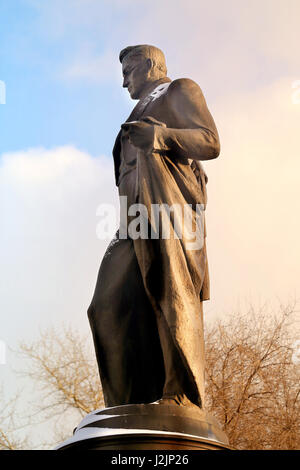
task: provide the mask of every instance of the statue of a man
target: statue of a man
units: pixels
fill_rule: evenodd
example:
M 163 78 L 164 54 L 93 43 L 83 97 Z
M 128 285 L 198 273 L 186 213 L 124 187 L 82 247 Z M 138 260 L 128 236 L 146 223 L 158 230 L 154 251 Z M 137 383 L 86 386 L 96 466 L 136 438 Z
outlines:
M 118 231 L 108 248 L 101 263 L 94 295 L 88 313 L 91 326 L 106 406 L 157 402 L 161 403 L 203 407 L 204 393 L 204 372 L 203 301 L 209 299 L 209 284 L 205 237 L 205 225 L 201 224 L 203 241 L 191 249 L 188 237 L 164 237 L 160 231 L 157 237 L 121 237 Z M 146 44 L 124 48 L 120 54 L 124 81 L 123 86 L 128 89 L 132 99 L 139 100 L 117 137 L 113 152 L 116 182 L 120 196 L 126 196 L 128 208 L 137 203 L 142 204 L 150 211 L 156 205 L 187 207 L 192 221 L 197 227 L 198 207 L 205 209 L 207 178 L 199 161 L 217 158 L 220 152 L 218 133 L 201 90 L 195 82 L 186 78 L 172 81 L 168 78 L 164 55 L 160 49 Z M 173 236 L 177 229 L 171 216 L 168 222 Z M 153 221 L 149 216 L 148 224 L 153 228 Z

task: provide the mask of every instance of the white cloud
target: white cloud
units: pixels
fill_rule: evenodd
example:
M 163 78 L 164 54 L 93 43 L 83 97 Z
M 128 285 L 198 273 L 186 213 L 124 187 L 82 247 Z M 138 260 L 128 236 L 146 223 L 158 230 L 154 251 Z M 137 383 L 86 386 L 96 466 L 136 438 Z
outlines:
M 255 92 L 227 96 L 212 110 L 220 133 L 222 153 L 218 160 L 207 162 L 209 202 L 207 215 L 209 259 L 212 288 L 212 300 L 206 307 L 208 311 L 216 313 L 228 309 L 240 297 L 261 295 L 261 299 L 278 297 L 285 299 L 298 292 L 298 281 L 300 274 L 300 227 L 297 215 L 300 211 L 298 178 L 300 167 L 298 138 L 300 119 L 300 105 L 292 104 L 292 78 L 285 78 Z M 0 170 L 1 194 L 0 212 L 3 225 L 0 236 L 2 266 L 1 293 L 1 312 L 5 312 L 5 319 L 17 316 L 21 335 L 28 321 L 32 325 L 47 321 L 59 322 L 62 318 L 86 323 L 85 313 L 94 287 L 96 273 L 107 243 L 96 239 L 96 210 L 100 202 L 117 204 L 117 190 L 114 185 L 112 161 L 104 157 L 94 158 L 72 147 L 64 147 L 51 150 L 35 149 L 3 156 Z M 15 324 L 6 322 L 11 328 Z
M 154 0 L 150 3 L 136 0 L 109 1 L 83 0 L 52 0 L 41 2 L 33 2 L 39 13 L 39 21 L 42 32 L 55 41 L 73 40 L 72 57 L 65 56 L 62 67 L 69 79 L 88 78 L 101 81 L 116 75 L 115 69 L 118 65 L 117 55 L 120 49 L 130 44 L 145 43 L 155 44 L 165 51 L 170 72 L 173 77 L 190 76 L 206 86 L 211 83 L 216 93 L 221 94 L 256 83 L 276 77 L 296 73 L 300 65 L 300 56 L 298 52 L 299 34 L 298 22 L 300 11 L 299 0 L 253 0 L 249 1 L 231 0 L 213 0 L 209 2 L 202 0 L 167 0 L 163 2 Z M 85 46 L 88 39 L 89 47 Z M 112 75 L 109 69 L 114 69 Z
M 132 6 L 138 9 L 141 4 L 140 0 L 63 0 L 43 0 L 43 3 L 39 0 L 26 0 L 28 4 L 35 8 L 39 15 L 39 22 L 44 34 L 55 39 L 78 32 L 85 30 L 91 33 L 91 28 L 106 28 L 113 27 L 112 21 L 117 15 L 119 11 L 125 11 Z
M 209 308 L 219 311 L 228 307 L 239 298 L 284 299 L 299 295 L 300 257 L 299 239 L 300 235 L 300 226 L 298 216 L 300 212 L 299 184 L 300 160 L 299 136 L 300 120 L 300 106 L 292 103 L 292 78 L 288 77 L 275 82 L 271 85 L 252 93 L 231 95 L 219 102 L 214 113 L 221 137 L 221 156 L 216 160 L 205 165 L 209 175 L 208 239 L 212 286 L 212 301 Z
M 1 222 L 0 243 L 1 266 L 0 285 L 1 339 L 9 343 L 11 339 L 14 344 L 26 335 L 32 335 L 41 326 L 52 324 L 59 324 L 63 321 L 79 324 L 88 329 L 86 312 L 93 290 L 100 261 L 108 242 L 98 240 L 96 236 L 96 211 L 99 204 L 104 202 L 117 205 L 117 194 L 114 182 L 112 160 L 105 157 L 94 158 L 87 154 L 72 147 L 62 147 L 51 150 L 35 149 L 2 155 L 0 162 L 0 218 Z
M 121 81 L 120 75 L 120 65 L 118 59 L 118 55 L 116 51 L 108 50 L 101 54 L 97 54 L 93 49 L 91 45 L 86 43 L 81 46 L 69 63 L 62 65 L 59 75 L 66 80 L 85 79 L 94 82 L 105 81 L 111 79 L 115 79 Z
M 11 353 L 11 349 L 18 350 L 20 341 L 33 342 L 39 335 L 39 330 L 51 326 L 58 328 L 69 324 L 85 333 L 90 331 L 86 312 L 92 297 L 98 270 L 103 254 L 108 242 L 99 240 L 96 236 L 96 229 L 99 218 L 95 216 L 98 205 L 102 203 L 114 204 L 118 211 L 117 193 L 114 181 L 112 160 L 105 157 L 94 158 L 88 154 L 70 146 L 65 146 L 48 150 L 41 148 L 0 155 L 0 258 L 1 262 L 0 281 L 0 339 L 6 346 L 6 365 L 0 365 L 1 381 L 5 386 L 7 397 L 13 396 L 18 388 L 22 390 L 22 404 L 21 415 L 27 415 L 29 407 L 34 399 L 41 399 L 38 395 L 33 396 L 32 384 L 17 377 L 14 370 L 22 370 L 27 367 L 21 357 Z M 49 440 L 49 425 L 35 426 L 30 432 L 30 439 L 41 445 L 41 439 Z M 89 333 L 88 337 L 92 347 L 92 337 Z

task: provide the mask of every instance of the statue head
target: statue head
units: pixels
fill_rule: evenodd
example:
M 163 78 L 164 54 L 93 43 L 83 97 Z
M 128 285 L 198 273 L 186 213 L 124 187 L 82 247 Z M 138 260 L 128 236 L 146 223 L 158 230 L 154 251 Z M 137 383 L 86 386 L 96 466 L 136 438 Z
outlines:
M 123 87 L 128 88 L 128 90 L 132 99 L 139 99 L 150 84 L 162 78 L 166 77 L 167 71 L 164 54 L 161 50 L 154 46 L 148 45 L 139 45 L 135 46 L 131 46 L 127 47 L 120 52 L 119 58 L 122 65 L 123 79 Z

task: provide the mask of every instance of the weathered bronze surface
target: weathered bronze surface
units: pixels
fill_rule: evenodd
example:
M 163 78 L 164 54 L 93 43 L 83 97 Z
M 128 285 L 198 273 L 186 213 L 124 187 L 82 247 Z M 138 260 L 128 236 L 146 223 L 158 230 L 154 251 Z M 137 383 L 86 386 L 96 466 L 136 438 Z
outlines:
M 121 239 L 118 233 L 107 249 L 101 264 L 94 295 L 88 312 L 106 405 L 112 407 L 120 405 L 149 403 L 159 400 L 166 404 L 204 408 L 204 377 L 203 302 L 209 298 L 209 283 L 207 258 L 205 241 L 199 249 L 189 250 L 187 239 L 165 239 L 161 236 L 157 239 Z M 153 46 L 135 46 L 124 49 L 120 55 L 124 79 L 123 86 L 127 88 L 132 98 L 139 101 L 118 134 L 113 151 L 116 181 L 120 196 L 127 196 L 129 205 L 142 202 L 150 210 L 151 204 L 185 205 L 189 204 L 193 211 L 197 204 L 207 207 L 206 187 L 207 179 L 200 161 L 216 158 L 219 154 L 219 140 L 217 130 L 201 90 L 194 81 L 184 78 L 172 81 L 168 78 L 163 53 Z
M 73 437 L 63 443 L 56 450 L 157 450 L 161 449 L 168 450 L 176 449 L 187 450 L 218 450 L 229 449 L 227 437 L 219 428 L 214 418 L 202 410 L 184 406 L 180 407 L 173 405 L 151 404 L 128 405 L 109 408 L 93 412 L 86 416 L 74 431 Z

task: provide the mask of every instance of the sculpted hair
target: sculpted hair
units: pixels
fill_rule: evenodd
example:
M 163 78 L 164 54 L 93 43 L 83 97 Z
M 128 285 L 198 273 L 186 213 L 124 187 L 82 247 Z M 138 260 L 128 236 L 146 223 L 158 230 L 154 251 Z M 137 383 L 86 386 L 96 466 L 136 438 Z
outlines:
M 157 69 L 161 72 L 162 76 L 167 76 L 167 70 L 164 53 L 158 48 L 154 46 L 148 45 L 138 45 L 134 46 L 129 46 L 124 49 L 120 52 L 119 59 L 121 64 L 125 58 L 136 56 L 141 56 L 146 59 L 152 59 L 153 67 Z

